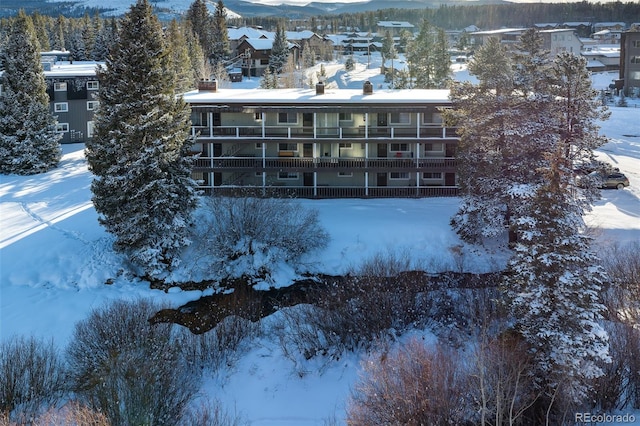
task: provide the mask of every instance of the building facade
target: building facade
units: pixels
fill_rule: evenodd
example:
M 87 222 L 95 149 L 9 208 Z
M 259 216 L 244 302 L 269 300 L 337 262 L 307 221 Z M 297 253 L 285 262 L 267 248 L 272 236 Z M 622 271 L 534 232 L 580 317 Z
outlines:
M 93 118 L 98 105 L 97 95 L 99 87 L 99 83 L 96 74 L 96 62 L 77 63 L 73 64 L 66 62 L 58 62 L 53 64 L 46 65 L 44 71 L 51 111 L 56 118 L 58 123 L 56 129 L 62 136 L 60 143 L 85 143 L 93 136 Z
M 218 89 L 215 81 L 203 81 L 197 91 L 185 93 L 184 99 L 192 108 L 192 133 L 195 138 L 194 151 L 198 155 L 194 167 L 194 176 L 204 193 L 229 194 L 245 186 L 278 194 L 309 198 L 452 196 L 457 194 L 455 153 L 459 139 L 454 128 L 443 126 L 442 109 L 450 107 L 447 90 L 396 90 L 374 91 L 371 83 L 365 82 L 362 90 L 327 89 L 321 82 L 313 89 Z
M 620 78 L 623 82 L 624 91 L 626 96 L 640 96 L 640 31 L 627 31 L 622 34 L 621 42 L 620 63 Z

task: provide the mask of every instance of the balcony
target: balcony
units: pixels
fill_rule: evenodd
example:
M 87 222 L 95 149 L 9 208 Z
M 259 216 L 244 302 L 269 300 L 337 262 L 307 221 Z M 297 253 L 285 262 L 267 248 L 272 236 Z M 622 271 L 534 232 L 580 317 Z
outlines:
M 382 138 L 387 139 L 451 138 L 457 138 L 456 128 L 450 127 L 443 127 L 434 123 L 434 125 L 410 126 L 372 126 L 367 128 L 363 126 L 353 127 L 317 127 L 253 126 L 192 126 L 192 136 L 196 136 L 200 139 L 230 138 L 257 139 L 366 139 Z
M 379 169 L 383 170 L 396 169 L 423 169 L 432 171 L 453 170 L 456 166 L 456 158 L 369 158 L 321 157 L 314 158 L 300 157 L 283 158 L 279 157 L 200 157 L 195 160 L 193 169 L 200 172 L 224 169 L 229 170 L 247 170 L 258 171 L 272 169 L 305 170 L 320 169 L 345 169 L 356 170 Z
M 397 187 L 335 187 L 283 186 L 269 186 L 264 188 L 264 192 L 265 196 L 282 196 L 302 198 L 414 198 L 437 197 L 452 197 L 458 195 L 458 188 L 454 186 L 435 186 L 417 187 L 413 186 Z M 228 196 L 237 196 L 239 187 L 229 186 L 213 187 L 212 186 L 199 188 L 207 195 Z

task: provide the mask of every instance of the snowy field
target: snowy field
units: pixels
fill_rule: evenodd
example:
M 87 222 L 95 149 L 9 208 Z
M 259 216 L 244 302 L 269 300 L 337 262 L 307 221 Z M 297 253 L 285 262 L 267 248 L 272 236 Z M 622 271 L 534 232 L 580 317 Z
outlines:
M 168 293 L 150 289 L 146 283 L 128 280 L 121 270 L 120 259 L 111 249 L 112 239 L 98 224 L 90 193 L 91 175 L 83 158 L 83 145 L 66 145 L 60 168 L 46 174 L 34 176 L 0 176 L 0 340 L 17 334 L 53 338 L 61 349 L 65 346 L 77 321 L 86 317 L 89 311 L 111 300 L 151 297 L 176 307 L 201 296 L 203 292 L 173 290 Z M 321 425 L 331 421 L 342 424 L 344 404 L 358 371 L 359 355 L 353 354 L 335 362 L 317 358 L 301 366 L 284 357 L 276 342 L 263 337 L 231 369 L 206 376 L 201 392 L 221 400 L 229 410 L 253 425 Z M 459 201 L 453 197 L 428 199 L 350 200 L 302 200 L 304 205 L 318 210 L 322 223 L 332 236 L 329 247 L 305 260 L 314 271 L 338 273 L 377 253 L 395 250 L 437 270 L 455 269 L 451 248 L 462 243 L 449 228 L 448 222 Z M 607 190 L 585 220 L 596 229 L 598 241 L 606 245 L 616 241 L 640 241 L 640 101 L 629 100 L 630 108 L 611 107 L 612 118 L 602 124 L 602 132 L 612 140 L 600 150 L 601 157 L 611 162 L 629 177 L 631 186 L 623 190 Z M 330 82 L 338 87 L 361 87 L 363 80 L 370 79 L 377 88 L 383 83 L 374 66 L 368 68 L 362 58 L 355 71 L 348 74 L 340 64 L 326 66 Z M 499 253 L 470 251 L 464 267 L 470 271 L 494 270 L 504 261 Z M 601 73 L 593 77 L 596 88 L 606 88 L 616 74 Z M 458 79 L 468 79 L 464 66 L 454 65 Z M 293 277 L 292 271 L 283 269 L 278 279 L 283 283 Z M 260 83 L 255 79 L 236 84 L 241 87 Z

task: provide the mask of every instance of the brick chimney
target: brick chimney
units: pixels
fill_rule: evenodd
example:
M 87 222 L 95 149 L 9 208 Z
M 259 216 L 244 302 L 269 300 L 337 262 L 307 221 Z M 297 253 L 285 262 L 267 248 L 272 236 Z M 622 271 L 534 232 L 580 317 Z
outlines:
M 316 95 L 321 95 L 325 93 L 325 86 L 323 82 L 318 82 L 315 87 L 316 87 Z
M 199 81 L 198 86 L 198 91 L 201 92 L 217 92 L 217 80 L 215 79 L 207 80 L 209 79 L 203 79 Z
M 366 95 L 373 94 L 373 87 L 372 83 L 368 80 L 364 82 L 363 87 L 363 94 Z

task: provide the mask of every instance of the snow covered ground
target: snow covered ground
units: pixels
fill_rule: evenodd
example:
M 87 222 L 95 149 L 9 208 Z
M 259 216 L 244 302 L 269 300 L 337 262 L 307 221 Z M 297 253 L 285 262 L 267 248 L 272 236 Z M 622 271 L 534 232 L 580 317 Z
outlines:
M 122 273 L 121 260 L 111 249 L 112 238 L 99 226 L 91 201 L 90 184 L 92 177 L 83 158 L 83 145 L 65 145 L 61 167 L 47 174 L 32 176 L 0 176 L 0 340 L 17 334 L 53 338 L 62 349 L 73 332 L 74 323 L 86 317 L 89 311 L 111 300 L 150 297 L 175 306 L 200 297 L 203 292 L 172 290 L 167 293 L 150 289 L 146 283 L 132 280 Z M 320 425 L 333 421 L 342 425 L 345 400 L 357 375 L 359 361 L 357 353 L 333 362 L 316 358 L 301 366 L 284 357 L 277 342 L 264 338 L 253 343 L 249 351 L 230 369 L 205 377 L 202 393 L 220 399 L 228 409 L 254 425 Z M 379 252 L 398 250 L 435 269 L 454 269 L 455 263 L 450 248 L 462 243 L 448 227 L 449 218 L 456 210 L 458 200 L 454 198 L 434 198 L 418 200 L 302 200 L 304 205 L 318 210 L 323 224 L 332 237 L 326 249 L 306 259 L 318 271 L 338 273 Z M 632 186 L 621 191 L 607 190 L 586 219 L 590 225 L 598 228 L 597 236 L 601 242 L 640 241 L 640 101 L 629 100 L 629 108 L 611 107 L 612 117 L 602 125 L 602 132 L 612 140 L 600 150 L 600 155 L 611 162 L 629 177 Z M 363 80 L 370 79 L 376 88 L 383 83 L 376 66 L 366 67 L 366 58 L 361 58 L 356 70 L 347 74 L 339 64 L 325 66 L 331 82 L 339 87 L 361 87 Z M 470 252 L 465 262 L 466 270 L 481 271 L 497 268 L 502 260 L 499 253 Z M 615 75 L 604 73 L 593 76 L 596 88 L 606 88 Z M 463 66 L 454 65 L 458 79 L 469 78 Z M 259 82 L 255 79 L 235 84 L 245 87 Z M 280 280 L 291 279 L 291 271 L 283 270 Z

